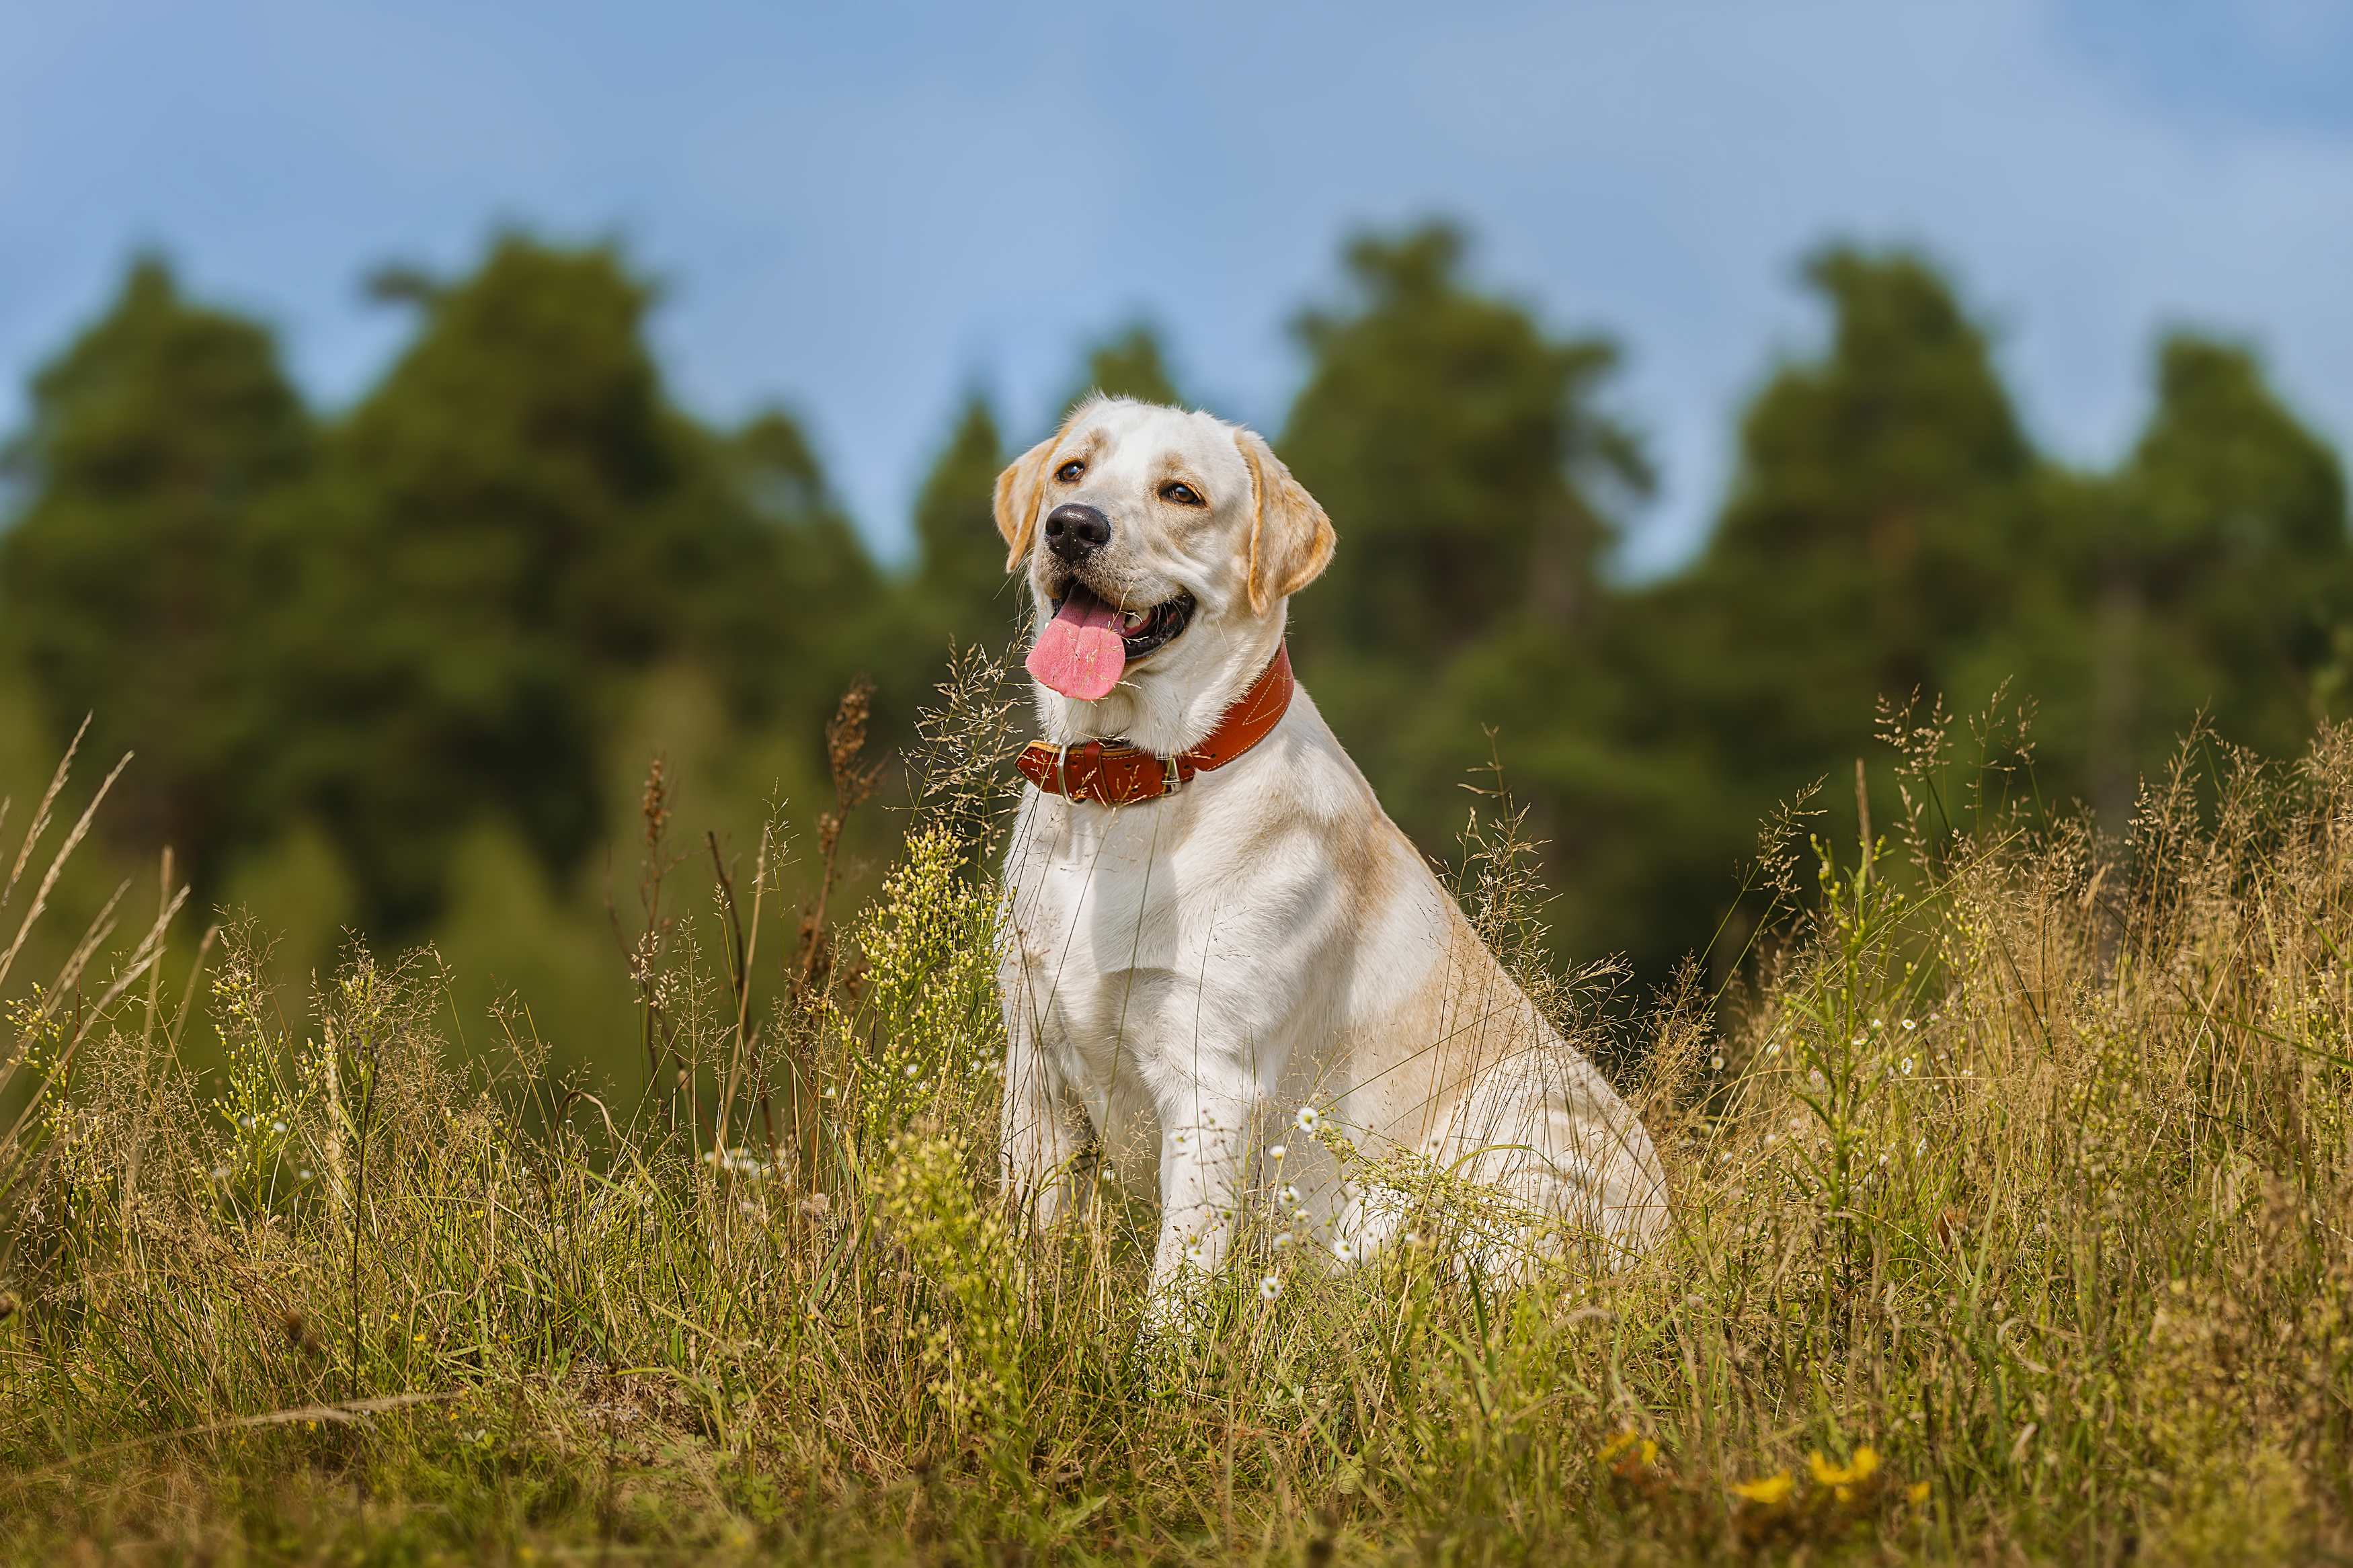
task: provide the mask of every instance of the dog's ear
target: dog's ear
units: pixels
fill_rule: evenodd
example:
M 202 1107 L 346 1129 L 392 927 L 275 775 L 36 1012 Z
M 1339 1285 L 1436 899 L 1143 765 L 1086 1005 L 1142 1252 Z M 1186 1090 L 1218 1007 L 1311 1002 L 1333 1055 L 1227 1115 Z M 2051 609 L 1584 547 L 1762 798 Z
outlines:
M 997 479 L 994 493 L 994 518 L 1009 548 L 1006 570 L 1009 573 L 1018 570 L 1030 547 L 1046 464 L 1063 433 L 1060 430 L 1009 464 Z
M 1253 611 L 1263 616 L 1276 601 L 1303 588 L 1325 570 L 1336 543 L 1336 532 L 1322 507 L 1294 479 L 1261 436 L 1239 429 L 1234 437 L 1251 477 L 1253 512 L 1247 586 Z

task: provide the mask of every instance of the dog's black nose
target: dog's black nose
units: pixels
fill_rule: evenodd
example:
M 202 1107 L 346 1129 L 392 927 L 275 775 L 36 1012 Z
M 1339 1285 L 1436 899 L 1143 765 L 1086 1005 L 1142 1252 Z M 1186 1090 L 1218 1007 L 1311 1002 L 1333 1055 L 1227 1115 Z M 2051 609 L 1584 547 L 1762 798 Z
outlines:
M 1102 511 L 1091 506 L 1073 503 L 1057 507 L 1047 517 L 1043 529 L 1049 548 L 1067 563 L 1077 563 L 1109 542 L 1112 531 L 1110 522 Z

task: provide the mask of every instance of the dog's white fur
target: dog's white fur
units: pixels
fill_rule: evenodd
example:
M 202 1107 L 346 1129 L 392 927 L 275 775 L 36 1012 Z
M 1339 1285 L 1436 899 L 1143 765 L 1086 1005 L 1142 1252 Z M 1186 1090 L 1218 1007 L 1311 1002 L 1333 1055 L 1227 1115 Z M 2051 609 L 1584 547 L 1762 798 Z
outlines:
M 1509 980 L 1300 689 L 1277 730 L 1256 749 L 1164 798 L 1118 808 L 1029 790 L 1008 853 L 1002 999 L 1008 1037 L 1002 1131 L 1008 1183 L 1049 1224 L 1097 1176 L 1155 1191 L 1163 1216 L 1152 1279 L 1157 1302 L 1189 1269 L 1216 1270 L 1230 1247 L 1238 1212 L 1296 1186 L 1280 1218 L 1344 1260 L 1370 1257 L 1401 1223 L 1398 1204 L 1345 1183 L 1328 1153 L 1293 1127 L 1298 1107 L 1314 1105 L 1369 1154 L 1400 1143 L 1631 1253 L 1656 1237 L 1666 1221 L 1664 1181 L 1651 1140 L 1633 1112 Z M 996 519 L 1044 617 L 1075 576 L 1107 603 L 1141 610 L 1188 591 L 1198 603 L 1190 626 L 1092 703 L 1035 689 L 1045 739 L 1060 744 L 1115 736 L 1165 756 L 1198 745 L 1272 658 L 1284 637 L 1287 597 L 1320 574 L 1335 544 L 1332 524 L 1258 436 L 1206 415 L 1097 398 L 1004 471 L 997 485 Z M 1113 527 L 1110 544 L 1075 571 L 1037 542 L 1046 512 L 1073 500 L 1099 508 Z M 1206 505 L 1170 499 L 1180 483 Z

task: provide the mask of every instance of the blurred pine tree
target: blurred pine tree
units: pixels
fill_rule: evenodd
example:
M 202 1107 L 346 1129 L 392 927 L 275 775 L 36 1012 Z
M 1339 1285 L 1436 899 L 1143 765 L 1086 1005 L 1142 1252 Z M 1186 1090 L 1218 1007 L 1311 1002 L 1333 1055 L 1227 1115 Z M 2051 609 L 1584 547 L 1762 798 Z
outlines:
M 1178 407 L 1189 406 L 1170 374 L 1156 329 L 1141 321 L 1093 344 L 1087 353 L 1084 374 L 1061 405 L 1064 416 L 1084 397 L 1095 393 Z
M 270 606 L 257 550 L 263 511 L 304 480 L 314 458 L 314 431 L 264 326 L 185 300 L 162 258 L 136 260 L 111 310 L 33 379 L 29 425 L 5 459 L 26 500 L 0 553 L 0 626 L 28 672 L 58 744 L 90 713 L 90 753 L 102 769 L 127 748 L 141 753 L 105 818 L 112 833 L 145 847 L 173 845 L 207 888 L 216 887 L 223 857 L 240 837 L 269 829 L 251 782 L 267 735 L 266 676 L 248 632 Z
M 950 437 L 925 479 L 913 508 L 913 526 L 919 551 L 908 623 L 925 672 L 943 662 L 950 641 L 961 647 L 978 643 L 1000 650 L 1010 641 L 1022 610 L 1018 581 L 1007 572 L 1005 542 L 993 520 L 994 481 L 1008 458 L 996 417 L 985 396 L 969 395 Z
M 2116 826 L 2130 776 L 2161 766 L 2179 733 L 2203 707 L 2226 739 L 2279 756 L 2300 751 L 2327 706 L 2313 682 L 2334 653 L 2332 633 L 2353 621 L 2353 550 L 2348 550 L 2346 480 L 2337 455 L 2282 404 L 2244 347 L 2179 333 L 2158 346 L 2155 406 L 2144 433 L 2111 486 L 2114 498 L 2097 544 L 2097 582 L 2079 617 L 2094 637 L 2094 701 L 2108 747 L 2093 784 Z
M 423 313 L 417 338 L 332 440 L 326 479 L 284 544 L 300 584 L 274 629 L 287 705 L 279 795 L 322 817 L 355 873 L 372 931 L 413 931 L 438 910 L 456 839 L 484 811 L 505 815 L 553 875 L 567 870 L 603 824 L 597 750 L 613 678 L 675 652 L 711 659 L 742 710 L 816 721 L 810 691 L 858 662 L 873 583 L 871 566 L 828 499 L 808 443 L 783 415 L 765 416 L 730 439 L 711 437 L 669 405 L 641 331 L 652 294 L 609 248 L 564 249 L 511 235 L 468 279 L 408 290 Z
M 1867 731 L 1875 699 L 1946 687 L 1950 650 L 2009 616 L 2037 541 L 2031 493 L 2038 465 L 1993 363 L 1985 332 L 1964 313 L 1947 281 L 1920 257 L 1834 249 L 1814 258 L 1806 276 L 1832 312 L 1832 339 L 1821 360 L 1784 366 L 1757 395 L 1742 421 L 1739 467 L 1718 528 L 1695 566 L 1660 605 L 1689 609 L 1708 633 L 1683 676 L 1707 698 L 1727 753 L 1780 776 L 1790 763 L 1817 770 L 1835 748 Z
M 1483 727 L 1499 725 L 1507 780 L 1535 810 L 1533 832 L 1559 845 L 1577 831 L 1557 811 L 1563 773 L 1578 771 L 1563 752 L 1539 771 L 1526 766 L 1535 747 L 1609 750 L 1613 724 L 1594 659 L 1609 604 L 1599 570 L 1616 514 L 1651 487 L 1651 473 L 1636 435 L 1601 403 L 1619 353 L 1599 337 L 1553 338 L 1521 305 L 1474 291 L 1460 277 L 1465 242 L 1458 230 L 1436 224 L 1391 237 L 1360 237 L 1345 252 L 1354 298 L 1348 310 L 1309 311 L 1297 326 L 1311 368 L 1280 441 L 1284 459 L 1332 515 L 1340 539 L 1331 569 L 1293 608 L 1293 641 L 1303 679 L 1398 822 L 1431 852 L 1451 853 L 1467 802 L 1458 786 L 1490 753 Z
M 276 781 L 288 803 L 318 813 L 357 879 L 371 931 L 405 935 L 438 912 L 456 842 L 482 811 L 502 811 L 551 871 L 565 867 L 591 838 L 600 817 L 595 763 L 598 676 L 651 654 L 676 612 L 656 524 L 679 494 L 685 465 L 638 330 L 650 296 L 608 251 L 569 254 L 509 236 L 470 279 L 414 290 L 421 325 L 407 349 L 332 437 L 327 479 L 283 542 L 298 584 L 274 630 L 286 682 L 288 746 Z
M 1433 224 L 1392 239 L 1359 237 L 1345 256 L 1356 299 L 1353 311 L 1310 310 L 1295 329 L 1311 359 L 1310 375 L 1286 421 L 1281 445 L 1285 460 L 1336 521 L 1342 544 L 1312 604 L 1303 600 L 1302 642 L 1312 658 L 1329 653 L 1380 660 L 1417 684 L 1432 662 L 1465 647 L 1500 620 L 1523 610 L 1560 629 L 1573 629 L 1588 612 L 1614 505 L 1649 489 L 1652 475 L 1633 432 L 1598 405 L 1598 392 L 1619 364 L 1616 346 L 1597 337 L 1554 341 L 1523 307 L 1470 290 L 1459 278 L 1465 240 L 1455 228 Z
M 786 731 L 821 754 L 820 731 L 849 679 L 889 655 L 900 633 L 888 624 L 882 574 L 826 478 L 814 448 L 797 420 L 772 409 L 723 437 L 690 431 L 696 451 L 695 483 L 676 521 L 679 540 L 692 542 L 697 558 L 679 570 L 685 612 L 670 629 L 676 644 L 701 658 L 727 686 L 741 721 Z
M 1831 317 L 1822 353 L 1779 366 L 1742 416 L 1737 466 L 1718 525 L 1695 562 L 1669 582 L 1627 595 L 1609 626 L 1607 659 L 1618 689 L 1609 759 L 1627 765 L 1563 781 L 1564 809 L 1587 827 L 1568 882 L 1572 952 L 1624 951 L 1652 978 L 1729 921 L 1719 967 L 1745 937 L 1745 916 L 1732 908 L 1739 867 L 1755 854 L 1757 824 L 1815 781 L 1850 779 L 1854 759 L 1871 752 L 1876 705 L 1914 694 L 1981 707 L 2000 677 L 2018 673 L 2019 626 L 2064 594 L 2047 479 L 1997 372 L 1987 336 L 1933 264 L 1905 250 L 1874 253 L 1838 246 L 1815 255 L 1803 275 Z M 1835 819 L 1853 823 L 1851 788 L 1831 795 Z

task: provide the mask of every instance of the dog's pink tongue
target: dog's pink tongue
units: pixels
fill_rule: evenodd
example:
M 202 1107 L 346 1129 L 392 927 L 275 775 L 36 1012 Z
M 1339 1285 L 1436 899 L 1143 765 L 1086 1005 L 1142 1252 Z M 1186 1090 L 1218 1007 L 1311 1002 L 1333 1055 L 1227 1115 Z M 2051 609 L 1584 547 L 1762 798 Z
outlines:
M 1121 612 L 1103 603 L 1084 588 L 1074 584 L 1053 620 L 1039 631 L 1025 665 L 1031 676 L 1065 697 L 1090 701 L 1102 699 L 1115 688 L 1124 666 Z

